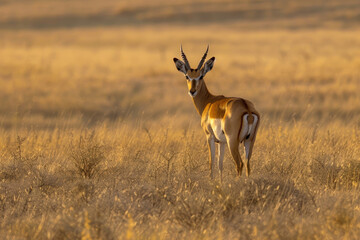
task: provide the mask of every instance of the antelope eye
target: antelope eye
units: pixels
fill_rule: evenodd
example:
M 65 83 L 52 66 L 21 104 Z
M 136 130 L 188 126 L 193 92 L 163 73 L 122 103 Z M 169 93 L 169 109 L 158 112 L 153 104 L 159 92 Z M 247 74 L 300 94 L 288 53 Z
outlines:
M 203 76 L 202 76 L 198 79 L 201 80 L 203 79 Z
M 189 78 L 190 77 L 186 76 L 186 79 L 189 80 Z

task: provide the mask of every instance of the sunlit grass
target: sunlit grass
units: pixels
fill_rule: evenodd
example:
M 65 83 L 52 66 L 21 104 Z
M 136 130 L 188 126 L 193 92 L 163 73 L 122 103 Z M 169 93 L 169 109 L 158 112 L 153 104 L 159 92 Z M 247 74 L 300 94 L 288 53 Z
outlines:
M 248 1 L 208 1 L 182 2 L 144 1 L 120 2 L 111 0 L 103 3 L 74 1 L 71 9 L 61 1 L 36 1 L 26 9 L 27 1 L 7 2 L 0 6 L 0 234 L 5 239 L 278 239 L 358 239 L 360 234 L 360 127 L 360 35 L 356 27 L 357 5 L 350 0 L 340 10 L 338 1 L 329 1 L 324 12 L 320 7 L 322 1 L 286 3 L 277 14 L 295 16 L 299 12 L 312 9 L 319 14 L 293 18 L 276 19 L 273 10 L 285 4 L 282 0 L 270 2 Z M 227 149 L 224 162 L 224 182 L 211 180 L 205 137 L 200 126 L 200 119 L 187 93 L 185 78 L 175 69 L 172 57 L 180 57 L 179 45 L 182 44 L 191 64 L 196 66 L 206 47 L 210 43 L 209 57 L 216 56 L 215 68 L 204 79 L 213 94 L 243 97 L 252 101 L 261 114 L 262 120 L 252 158 L 252 176 L 239 178 Z M 232 21 L 219 21 L 233 10 L 240 11 L 249 10 Z M 188 16 L 190 23 L 177 22 L 178 10 Z M 125 24 L 121 20 L 124 14 L 131 19 Z M 262 19 L 256 20 L 256 10 L 261 12 Z M 101 22 L 92 26 L 93 17 Z
M 10 132 L 1 134 L 1 213 L 4 220 L 1 224 L 2 234 L 10 237 L 69 238 L 79 238 L 89 233 L 92 238 L 115 238 L 130 235 L 133 240 L 141 237 L 170 238 L 174 236 L 209 239 L 247 237 L 261 238 L 313 237 L 336 238 L 342 236 L 357 236 L 359 232 L 359 196 L 358 192 L 360 179 L 359 149 L 360 133 L 358 129 L 351 130 L 334 124 L 329 131 L 322 127 L 309 128 L 300 124 L 293 127 L 283 127 L 265 123 L 260 131 L 253 158 L 253 175 L 249 178 L 238 178 L 232 160 L 227 152 L 225 159 L 224 184 L 210 180 L 204 136 L 201 131 L 191 130 L 185 133 L 175 129 L 160 129 L 146 130 L 134 127 L 130 129 L 125 126 L 110 127 L 100 126 L 87 130 L 73 130 L 59 129 L 40 131 L 29 131 L 16 134 Z

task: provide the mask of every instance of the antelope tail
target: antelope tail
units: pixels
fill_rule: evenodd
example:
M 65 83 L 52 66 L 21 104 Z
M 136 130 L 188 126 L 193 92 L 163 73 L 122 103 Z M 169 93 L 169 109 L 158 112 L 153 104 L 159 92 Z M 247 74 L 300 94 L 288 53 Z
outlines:
M 249 111 L 243 115 L 242 118 L 241 125 L 239 131 L 238 138 L 240 143 L 246 139 L 250 139 L 248 138 L 250 137 L 254 122 L 254 118 L 253 114 Z
M 248 126 L 248 131 L 246 137 L 247 140 L 250 136 L 252 128 L 254 121 L 254 117 L 251 112 L 248 112 L 247 120 Z

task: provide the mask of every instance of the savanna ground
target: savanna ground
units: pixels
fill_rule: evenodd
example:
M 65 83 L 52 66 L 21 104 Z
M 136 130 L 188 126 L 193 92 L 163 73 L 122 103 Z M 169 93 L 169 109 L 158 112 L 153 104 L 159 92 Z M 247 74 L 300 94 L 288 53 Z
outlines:
M 0 1 L 0 235 L 2 239 L 335 239 L 360 239 L 360 5 L 357 1 L 231 1 L 105 1 L 19 1 Z M 210 42 L 210 55 L 217 58 L 214 68 L 205 78 L 211 93 L 243 97 L 251 100 L 263 116 L 252 159 L 252 173 L 250 177 L 237 177 L 234 165 L 227 150 L 225 157 L 224 182 L 210 180 L 207 147 L 197 114 L 187 93 L 185 79 L 175 68 L 171 58 L 180 57 L 179 48 L 181 42 L 191 64 L 196 65 Z

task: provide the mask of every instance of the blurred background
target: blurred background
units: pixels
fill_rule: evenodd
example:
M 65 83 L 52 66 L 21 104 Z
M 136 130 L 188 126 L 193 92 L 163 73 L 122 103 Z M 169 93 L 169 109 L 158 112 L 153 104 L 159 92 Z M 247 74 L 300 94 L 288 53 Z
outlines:
M 180 56 L 179 48 L 181 43 L 191 64 L 196 66 L 209 43 L 210 45 L 209 57 L 216 56 L 215 68 L 205 77 L 208 87 L 213 94 L 242 97 L 251 100 L 262 114 L 265 123 L 282 122 L 292 124 L 296 122 L 327 125 L 336 122 L 354 126 L 360 126 L 360 2 L 356 0 L 315 0 L 311 1 L 291 0 L 233 0 L 187 1 L 159 0 L 149 1 L 141 0 L 123 1 L 106 0 L 102 1 L 88 0 L 0 0 L 0 127 L 5 130 L 27 128 L 36 129 L 90 127 L 99 123 L 135 125 L 143 125 L 149 128 L 163 125 L 184 128 L 199 126 L 199 119 L 187 91 L 185 79 L 175 68 L 171 58 Z

